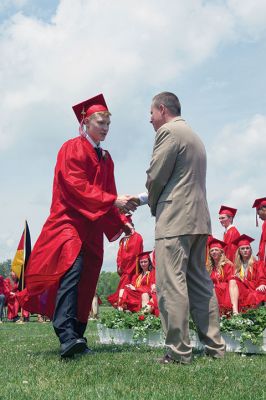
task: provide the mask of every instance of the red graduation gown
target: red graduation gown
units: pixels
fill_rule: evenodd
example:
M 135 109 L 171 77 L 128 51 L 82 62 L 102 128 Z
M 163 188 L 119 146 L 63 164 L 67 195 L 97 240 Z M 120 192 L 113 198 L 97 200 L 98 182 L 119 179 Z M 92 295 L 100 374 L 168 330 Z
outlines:
M 124 288 L 126 284 L 130 284 L 136 268 L 136 259 L 137 255 L 143 251 L 143 241 L 142 237 L 139 233 L 135 232 L 132 235 L 124 237 L 120 240 L 118 252 L 117 257 L 117 268 L 122 271 L 119 283 L 116 292 L 108 296 L 108 301 L 115 307 L 119 306 L 118 305 L 119 291 Z
M 235 258 L 235 254 L 237 250 L 237 246 L 231 243 L 235 240 L 238 239 L 238 238 L 240 235 L 239 231 L 233 226 L 229 228 L 224 234 L 223 240 L 227 245 L 224 250 L 225 252 L 226 257 L 231 261 L 234 262 Z
M 220 273 L 215 269 L 214 268 L 211 272 L 210 277 L 214 285 L 216 295 L 220 311 L 220 313 L 223 313 L 224 309 L 229 307 L 225 307 L 228 303 L 229 290 L 228 286 L 229 280 L 233 277 L 235 269 L 233 264 L 226 263 L 223 267 L 222 273 Z
M 135 290 L 125 287 L 122 299 L 122 304 L 123 308 L 128 310 L 132 312 L 137 312 L 141 310 L 142 306 L 142 293 L 149 293 L 150 295 L 151 289 L 151 285 L 154 281 L 154 278 L 152 272 L 148 274 L 142 275 L 142 273 L 134 275 L 132 279 L 131 283 L 135 288 Z M 141 278 L 140 283 L 139 278 Z
M 84 255 L 84 262 L 78 289 L 78 321 L 87 322 L 88 317 L 103 259 L 103 235 L 105 234 L 110 241 L 114 240 L 121 235 L 123 224 L 117 208 L 113 205 L 117 195 L 114 177 L 114 166 L 110 154 L 105 151 L 103 156 L 99 162 L 95 149 L 86 138 L 80 136 L 66 142 L 59 151 L 55 170 L 52 202 L 49 216 L 35 245 L 30 257 L 25 275 L 26 279 L 26 289 L 19 294 L 19 301 L 23 307 L 33 313 L 37 313 L 53 318 L 56 295 L 59 283 L 62 277 L 72 265 L 82 248 Z
M 0 295 L 6 295 L 5 284 L 4 279 L 2 275 L 0 275 Z
M 263 284 L 266 285 L 266 277 L 263 263 L 255 260 L 252 270 L 249 269 L 244 279 L 237 276 L 232 278 L 236 281 L 239 291 L 239 295 L 238 306 L 240 311 L 244 311 L 249 308 L 255 307 L 261 303 L 261 302 L 266 301 L 266 291 L 262 292 L 255 289 Z
M 12 282 L 11 282 L 10 278 L 6 278 L 4 281 L 4 286 L 5 286 L 4 290 L 6 298 L 7 310 L 7 317 L 10 321 L 18 316 L 19 308 L 19 303 L 16 296 L 16 293 L 18 289 L 18 283 Z M 11 292 L 13 293 L 15 294 L 11 294 Z
M 150 294 L 151 298 L 149 303 L 147 304 L 150 305 L 153 307 L 153 311 L 152 312 L 155 316 L 159 317 L 159 310 L 157 297 L 157 293 L 155 292 L 150 292 Z M 154 267 L 151 272 L 150 275 L 150 286 L 155 285 L 156 285 L 156 278 L 155 259 L 155 251 L 153 251 L 152 257 L 153 261 L 152 262 Z
M 266 250 L 265 252 L 266 246 L 266 222 L 265 220 L 262 226 L 262 232 L 259 245 L 259 250 L 257 255 L 259 260 L 265 262 L 266 260 Z

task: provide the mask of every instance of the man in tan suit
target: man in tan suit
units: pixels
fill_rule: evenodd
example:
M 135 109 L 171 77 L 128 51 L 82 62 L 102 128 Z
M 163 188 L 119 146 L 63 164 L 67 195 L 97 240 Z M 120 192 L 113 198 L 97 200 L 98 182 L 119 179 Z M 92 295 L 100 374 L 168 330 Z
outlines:
M 211 231 L 210 217 L 206 197 L 206 154 L 204 146 L 200 139 L 180 116 L 181 110 L 179 100 L 173 93 L 164 92 L 154 96 L 151 107 L 151 122 L 156 132 L 155 142 L 150 166 L 147 172 L 147 178 L 146 187 L 148 191 L 148 201 L 152 215 L 156 217 L 155 239 L 156 269 L 156 282 L 158 299 L 161 318 L 166 337 L 167 354 L 159 361 L 165 364 L 176 361 L 187 364 L 191 362 L 192 356 L 192 350 L 189 339 L 189 311 L 197 327 L 199 336 L 204 345 L 206 353 L 214 357 L 223 357 L 225 350 L 225 346 L 220 334 L 218 306 L 211 281 L 205 267 L 205 251 L 207 238 Z

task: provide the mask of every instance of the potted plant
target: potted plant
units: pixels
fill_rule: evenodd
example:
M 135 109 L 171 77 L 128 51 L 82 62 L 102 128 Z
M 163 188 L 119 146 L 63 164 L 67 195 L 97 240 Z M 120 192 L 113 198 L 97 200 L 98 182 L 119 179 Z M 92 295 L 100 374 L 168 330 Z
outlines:
M 228 351 L 238 351 L 250 353 L 262 353 L 266 352 L 266 307 L 260 307 L 255 309 L 251 309 L 242 314 L 234 315 L 229 319 L 227 315 L 222 317 L 220 323 L 221 332 L 226 342 Z
M 112 310 L 107 312 L 103 312 L 97 325 L 99 334 L 100 342 L 105 344 L 112 343 L 120 344 L 127 343 L 145 343 L 152 346 L 158 346 L 163 344 L 160 318 L 157 317 L 151 314 L 145 314 L 142 312 L 135 313 L 127 312 L 121 312 L 116 310 Z

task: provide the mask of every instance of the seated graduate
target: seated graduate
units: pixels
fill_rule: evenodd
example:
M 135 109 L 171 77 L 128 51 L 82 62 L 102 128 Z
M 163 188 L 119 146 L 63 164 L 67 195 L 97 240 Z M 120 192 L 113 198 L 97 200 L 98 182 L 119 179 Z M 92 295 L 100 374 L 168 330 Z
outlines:
M 229 285 L 230 298 L 234 314 L 238 314 L 241 311 L 256 307 L 261 303 L 266 300 L 266 278 L 264 268 L 264 262 L 256 260 L 252 253 L 251 243 L 254 239 L 244 234 L 234 241 L 234 243 L 237 247 L 235 262 L 235 266 L 236 272 L 234 277 L 230 280 Z
M 131 283 L 126 285 L 123 291 L 121 306 L 120 310 L 128 310 L 132 312 L 137 312 L 141 310 L 145 312 L 153 312 L 153 307 L 149 304 L 152 298 L 151 292 L 154 290 L 155 280 L 155 272 L 151 260 L 150 255 L 150 251 L 140 253 L 137 257 L 136 268 L 136 273 L 133 277 Z
M 130 233 L 121 238 L 117 255 L 117 272 L 120 277 L 120 281 L 116 290 L 113 294 L 109 295 L 107 299 L 112 306 L 121 310 L 121 304 L 123 292 L 126 285 L 131 283 L 131 281 L 135 273 L 136 267 L 136 259 L 137 255 L 143 251 L 143 239 L 141 235 L 133 229 L 132 229 Z M 130 215 L 124 216 L 125 222 L 130 223 L 134 227 L 132 220 Z
M 224 248 L 226 247 L 226 243 L 217 239 L 212 237 L 209 241 L 208 245 L 209 251 L 207 262 L 207 269 L 213 282 L 219 308 L 221 314 L 225 313 L 229 308 L 224 305 L 228 305 L 228 301 L 226 301 L 226 297 L 229 297 L 228 292 L 228 285 L 230 280 L 234 274 L 234 266 L 232 262 L 225 257 Z

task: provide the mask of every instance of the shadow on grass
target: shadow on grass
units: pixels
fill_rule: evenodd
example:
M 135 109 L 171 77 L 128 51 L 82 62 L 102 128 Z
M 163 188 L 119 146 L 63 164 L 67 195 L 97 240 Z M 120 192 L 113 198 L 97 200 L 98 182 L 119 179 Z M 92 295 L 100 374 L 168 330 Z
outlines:
M 149 353 L 154 351 L 154 348 L 150 348 L 146 346 L 123 345 L 118 345 L 112 344 L 114 345 L 102 345 L 90 346 L 91 350 L 96 354 L 107 353 L 123 353 L 123 352 L 127 353 L 139 351 L 141 350 L 142 352 Z M 59 346 L 58 349 L 38 351 L 33 353 L 37 356 L 50 355 L 58 355 L 59 353 Z

